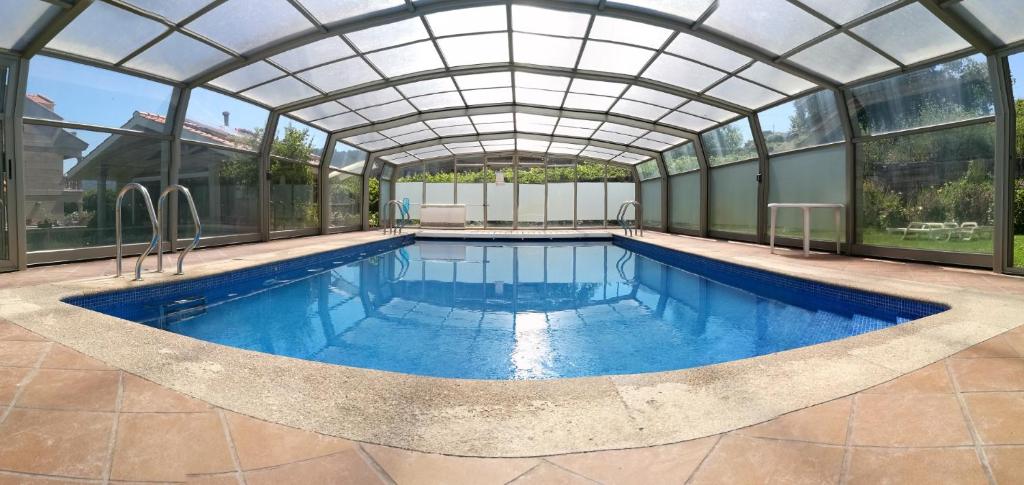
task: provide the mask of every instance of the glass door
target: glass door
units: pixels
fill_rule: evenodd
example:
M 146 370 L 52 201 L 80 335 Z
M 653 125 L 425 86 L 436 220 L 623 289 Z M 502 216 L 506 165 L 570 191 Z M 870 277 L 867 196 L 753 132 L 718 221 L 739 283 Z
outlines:
M 543 228 L 545 219 L 545 172 L 544 159 L 539 157 L 519 156 L 516 176 L 517 186 L 517 228 Z
M 1012 242 L 1009 248 L 1009 265 L 1012 273 L 1024 273 L 1024 79 L 1024 53 L 1019 53 L 1008 57 L 1008 61 L 1012 84 L 1012 101 L 1015 114 L 1013 118 L 1015 125 L 1013 145 L 1010 150 L 1010 179 L 1011 183 L 1010 232 L 1012 236 Z
M 15 78 L 15 65 L 13 61 L 0 58 L 0 271 L 17 269 L 15 241 L 15 220 L 14 205 L 16 201 L 14 194 L 14 151 L 11 143 L 13 136 L 11 121 L 14 97 L 12 91 Z

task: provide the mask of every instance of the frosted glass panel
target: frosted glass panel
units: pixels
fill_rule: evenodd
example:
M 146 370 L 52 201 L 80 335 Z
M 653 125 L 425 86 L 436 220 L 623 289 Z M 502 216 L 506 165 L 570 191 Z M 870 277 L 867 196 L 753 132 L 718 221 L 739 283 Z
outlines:
M 669 202 L 670 210 L 670 226 L 677 229 L 700 230 L 700 172 L 691 172 L 686 174 L 673 176 L 669 179 L 671 198 Z
M 547 188 L 548 192 L 547 213 L 547 227 L 571 227 L 573 223 L 575 200 L 574 193 L 575 169 L 575 159 L 565 159 L 549 158 L 547 164 Z
M 62 10 L 58 7 L 41 0 L 21 0 L 12 5 L 11 2 L 5 2 L 4 6 L 6 18 L 3 25 L 3 29 L 0 29 L 0 48 L 21 50 L 36 35 Z
M 286 0 L 262 0 L 256 9 L 250 0 L 228 0 L 188 24 L 187 28 L 234 50 L 241 54 L 297 34 L 314 30 L 314 26 L 296 9 Z
M 904 64 L 911 64 L 970 47 L 968 43 L 922 5 L 915 2 L 853 28 L 854 32 L 891 55 Z
M 756 234 L 757 216 L 758 185 L 756 179 L 759 163 L 755 161 L 740 163 L 715 168 L 710 171 L 709 206 L 709 226 L 711 230 L 716 231 L 745 234 Z
M 780 54 L 829 30 L 829 25 L 811 14 L 784 0 L 720 0 L 718 9 L 710 16 L 705 25 L 762 48 Z
M 174 32 L 145 51 L 128 61 L 125 66 L 134 69 L 174 80 L 183 81 L 225 62 L 232 58 L 220 50 L 178 32 Z
M 108 62 L 115 63 L 166 31 L 166 27 L 155 21 L 132 14 L 127 11 L 102 2 L 94 2 L 52 40 L 47 44 L 47 48 Z
M 661 227 L 662 208 L 661 204 L 662 184 L 662 180 L 657 179 L 642 182 L 641 187 L 641 200 L 644 225 L 657 228 Z
M 769 161 L 770 181 L 769 202 L 810 203 L 847 203 L 847 193 L 846 160 L 845 147 L 838 146 L 773 157 Z M 834 212 L 829 209 L 812 209 L 812 239 L 835 240 Z M 778 209 L 777 234 L 785 236 L 802 237 L 802 211 L 798 209 Z

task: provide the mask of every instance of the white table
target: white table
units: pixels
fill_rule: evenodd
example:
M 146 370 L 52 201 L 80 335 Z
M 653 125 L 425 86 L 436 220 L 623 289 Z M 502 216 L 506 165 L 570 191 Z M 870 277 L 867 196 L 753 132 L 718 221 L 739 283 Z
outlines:
M 810 215 L 811 209 L 820 208 L 830 208 L 834 210 L 834 216 L 836 231 L 836 250 L 839 255 L 841 251 L 840 245 L 842 232 L 841 227 L 841 213 L 845 208 L 845 204 L 829 203 L 770 203 L 767 207 L 771 210 L 770 217 L 770 252 L 774 255 L 777 214 L 778 208 L 798 208 L 802 209 L 803 215 L 803 249 L 805 257 L 810 255 L 810 225 L 811 227 Z

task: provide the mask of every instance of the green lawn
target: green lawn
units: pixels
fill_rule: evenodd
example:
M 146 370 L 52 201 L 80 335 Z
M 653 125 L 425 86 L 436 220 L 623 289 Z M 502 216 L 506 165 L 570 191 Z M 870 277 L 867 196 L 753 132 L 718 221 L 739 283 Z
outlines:
M 968 241 L 954 240 L 932 240 L 925 238 L 918 238 L 903 239 L 900 235 L 887 233 L 875 230 L 868 230 L 863 233 L 863 244 L 887 247 L 894 247 L 912 249 L 921 249 L 969 253 L 991 254 L 993 250 L 993 241 L 988 239 Z M 1013 260 L 1016 267 L 1024 267 L 1024 234 L 1017 234 L 1014 239 L 1014 255 Z

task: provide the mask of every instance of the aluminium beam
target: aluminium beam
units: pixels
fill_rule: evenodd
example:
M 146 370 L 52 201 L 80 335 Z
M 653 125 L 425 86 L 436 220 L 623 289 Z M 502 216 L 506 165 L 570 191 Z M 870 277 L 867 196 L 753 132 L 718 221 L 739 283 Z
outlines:
M 540 135 L 511 132 L 499 132 L 475 135 L 463 135 L 438 138 L 420 141 L 374 152 L 374 156 L 377 157 L 439 145 L 454 143 L 487 141 L 492 140 L 505 140 L 518 138 L 553 142 L 574 144 L 584 146 L 590 145 L 613 150 L 626 151 L 655 158 L 659 156 L 658 152 L 606 142 L 596 141 L 573 137 Z M 623 165 L 636 165 L 617 162 L 613 162 Z M 479 152 L 483 155 L 488 152 Z
M 93 0 L 79 0 L 70 6 L 62 5 L 60 6 L 65 9 L 53 19 L 30 41 L 21 54 L 22 58 L 29 59 L 38 53 L 55 37 L 87 8 L 93 3 Z

